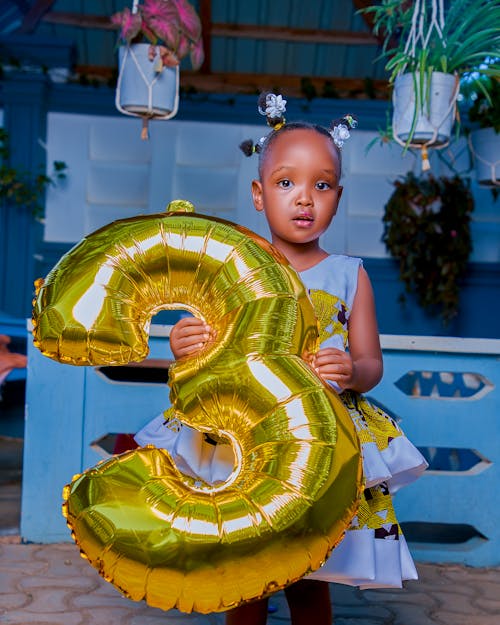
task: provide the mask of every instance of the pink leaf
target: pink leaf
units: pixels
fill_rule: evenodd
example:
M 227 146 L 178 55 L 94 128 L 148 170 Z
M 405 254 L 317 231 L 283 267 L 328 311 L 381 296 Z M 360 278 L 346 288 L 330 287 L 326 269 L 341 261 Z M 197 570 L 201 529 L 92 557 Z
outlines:
M 173 0 L 179 16 L 179 21 L 182 29 L 193 42 L 197 42 L 201 35 L 201 22 L 193 6 L 186 0 Z
M 204 52 L 202 39 L 200 37 L 199 41 L 191 46 L 191 52 L 190 57 L 192 66 L 195 71 L 200 68 L 204 60 Z
M 158 36 L 153 32 L 143 20 L 142 23 L 141 28 L 144 35 L 152 44 L 157 44 L 158 40 Z
M 178 46 L 176 52 L 177 55 L 179 59 L 181 59 L 185 57 L 190 51 L 190 44 L 189 40 L 185 37 L 181 36 L 179 40 Z
M 124 40 L 130 43 L 133 38 L 137 36 L 141 29 L 141 18 L 139 14 L 132 14 L 128 8 L 126 8 L 120 13 L 114 14 L 111 18 L 111 22 L 120 26 L 120 37 Z
M 178 44 L 179 32 L 179 27 L 178 14 L 175 5 L 169 0 L 146 0 L 142 6 L 142 11 L 144 20 L 157 37 L 163 41 L 166 45 L 172 49 L 176 48 Z

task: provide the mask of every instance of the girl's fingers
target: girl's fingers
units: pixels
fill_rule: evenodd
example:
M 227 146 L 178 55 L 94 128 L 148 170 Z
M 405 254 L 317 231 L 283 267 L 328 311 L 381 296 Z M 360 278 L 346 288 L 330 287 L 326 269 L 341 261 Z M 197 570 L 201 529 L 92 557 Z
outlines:
M 170 336 L 172 350 L 176 358 L 179 358 L 193 354 L 205 347 L 210 338 L 215 336 L 215 333 L 210 326 L 200 319 L 195 317 L 189 317 L 181 320 L 173 327 Z
M 317 364 L 338 363 L 345 362 L 349 357 L 345 352 L 332 348 L 321 350 L 317 353 L 315 357 L 315 361 Z
M 208 340 L 210 336 L 210 332 L 203 328 L 201 329 L 190 329 L 178 334 L 177 339 L 181 342 L 186 342 L 190 343 L 195 342 L 203 342 Z
M 185 341 L 186 339 L 190 342 L 194 339 L 199 341 L 208 340 L 210 334 L 211 328 L 200 319 L 192 318 L 187 318 L 178 323 L 172 328 L 171 335 L 178 341 Z

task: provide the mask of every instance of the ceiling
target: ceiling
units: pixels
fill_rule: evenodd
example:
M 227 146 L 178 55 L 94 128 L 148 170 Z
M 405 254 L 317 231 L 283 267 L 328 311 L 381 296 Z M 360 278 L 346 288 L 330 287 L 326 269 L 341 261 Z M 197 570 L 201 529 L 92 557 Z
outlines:
M 297 95 L 350 98 L 387 98 L 387 82 L 382 61 L 376 61 L 380 48 L 364 16 L 358 15 L 357 10 L 373 2 L 368 0 L 244 0 L 191 0 L 201 16 L 206 59 L 200 71 L 192 72 L 187 64 L 182 66 L 181 85 L 185 89 L 214 92 L 252 93 L 265 88 L 282 89 L 289 95 Z M 116 76 L 116 48 L 117 34 L 108 17 L 125 6 L 131 7 L 132 0 L 1 0 L 0 5 L 0 35 L 11 37 L 21 35 L 53 41 L 69 41 L 75 45 L 75 63 L 72 76 L 73 80 L 112 81 Z

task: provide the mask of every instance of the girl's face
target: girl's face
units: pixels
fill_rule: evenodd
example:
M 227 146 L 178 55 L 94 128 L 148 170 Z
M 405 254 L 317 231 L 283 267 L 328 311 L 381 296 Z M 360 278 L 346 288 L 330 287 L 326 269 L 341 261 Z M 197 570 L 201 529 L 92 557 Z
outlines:
M 314 130 L 306 129 L 296 129 L 284 133 L 275 139 L 265 155 L 261 179 L 252 181 L 252 194 L 255 207 L 258 211 L 264 211 L 271 231 L 272 242 L 286 254 L 287 249 L 301 245 L 312 247 L 318 246 L 318 239 L 328 228 L 336 212 L 343 188 L 339 185 L 339 158 L 331 140 Z

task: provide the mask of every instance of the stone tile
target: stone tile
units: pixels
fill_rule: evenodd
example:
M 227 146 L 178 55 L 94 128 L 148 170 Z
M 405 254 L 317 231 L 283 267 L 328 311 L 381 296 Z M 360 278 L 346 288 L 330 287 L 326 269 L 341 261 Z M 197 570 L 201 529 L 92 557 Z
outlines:
M 440 603 L 439 599 L 427 592 L 401 592 L 393 591 L 383 594 L 374 590 L 367 590 L 362 591 L 367 601 L 372 603 L 376 603 L 396 605 L 418 605 L 423 606 L 429 609 L 439 607 Z
M 9 593 L 17 591 L 17 579 L 6 567 L 2 569 L 0 567 L 0 598 L 4 592 L 5 593 L 9 592 Z M 0 607 L 2 604 L 1 599 L 0 601 Z
M 7 593 L 2 592 L 0 595 L 0 614 L 5 613 L 9 610 L 17 609 L 25 606 L 31 599 L 26 596 L 25 594 L 17 592 Z
M 95 607 L 110 609 L 115 607 L 119 609 L 125 605 L 132 610 L 136 607 L 140 610 L 145 604 L 133 602 L 120 594 L 114 588 L 110 587 L 109 592 L 94 592 L 73 596 L 70 600 L 70 604 L 72 608 L 83 609 Z
M 419 578 L 418 580 L 411 580 L 404 583 L 405 587 L 411 588 L 422 583 L 426 584 L 430 583 L 434 585 L 442 585 L 448 583 L 448 580 L 445 578 L 446 566 L 437 564 L 420 563 L 416 565 Z
M 488 612 L 499 615 L 500 613 L 500 599 L 498 598 L 494 599 L 479 597 L 474 602 L 477 607 L 482 613 L 484 612 L 488 613 Z M 500 585 L 498 588 L 497 596 L 500 595 Z
M 34 556 L 37 551 L 41 548 L 36 545 L 11 544 L 2 542 L 0 545 L 0 562 L 3 567 L 7 563 L 11 563 L 14 565 L 19 566 L 23 564 L 31 564 L 37 567 L 43 566 L 44 562 L 36 562 Z
M 333 603 L 337 605 L 362 605 L 366 602 L 365 591 L 362 591 L 357 588 L 351 586 L 340 584 L 330 584 L 330 595 Z
M 475 580 L 474 587 L 476 591 L 476 596 L 478 595 L 485 598 L 494 599 L 498 600 L 500 593 L 500 575 L 499 578 L 496 582 L 492 581 L 488 581 L 480 579 Z
M 354 606 L 337 606 L 333 605 L 333 611 L 336 618 L 343 618 L 356 619 L 360 621 L 364 619 L 370 619 L 375 622 L 392 622 L 394 615 L 393 611 L 389 607 L 385 607 L 377 605 Z
M 223 625 L 224 621 L 224 616 L 220 614 L 200 615 L 202 614 L 184 614 L 172 609 L 172 611 L 166 612 L 158 611 L 158 614 L 145 614 L 134 616 L 127 625 Z
M 128 618 L 130 614 L 130 609 L 124 606 L 121 608 L 114 607 L 111 611 L 109 608 L 101 608 L 99 607 L 86 610 L 80 612 L 83 619 L 82 623 L 85 625 L 124 625 L 128 622 Z M 169 625 L 169 621 L 164 620 L 164 625 Z
M 27 594 L 32 596 L 32 600 L 26 610 L 28 612 L 45 613 L 43 614 L 62 612 L 68 609 L 68 603 L 72 593 L 71 589 L 63 588 L 59 588 L 52 586 L 46 585 L 44 586 L 32 587 L 31 593 L 28 589 Z
M 335 625 L 387 625 L 392 624 L 392 621 L 382 621 L 376 620 L 372 618 L 346 617 L 339 617 L 334 620 Z
M 61 584 L 61 580 L 64 580 L 64 586 L 66 590 L 71 591 L 89 592 L 95 589 L 97 586 L 93 581 L 87 578 L 76 576 L 61 576 L 57 577 L 47 575 L 33 574 L 22 578 L 19 583 L 20 588 L 27 591 L 33 591 L 34 589 L 53 588 L 58 588 Z
M 47 614 L 29 613 L 23 610 L 17 611 L 9 611 L 2 622 L 9 625 L 86 625 L 81 614 L 77 612 L 71 612 L 67 611 L 59 614 Z M 98 625 L 105 625 L 102 622 Z
M 482 611 L 476 606 L 474 601 L 470 601 L 470 597 L 461 594 L 461 588 L 457 586 L 455 592 L 439 592 L 439 600 L 441 604 L 440 608 L 453 613 L 457 613 L 465 615 L 476 615 Z
M 13 576 L 34 575 L 42 575 L 46 571 L 47 565 L 42 562 L 18 562 L 10 560 L 3 560 L 2 556 L 0 556 L 0 572 L 12 575 Z
M 493 583 L 500 584 L 500 567 L 495 568 L 490 568 L 468 569 L 470 575 L 479 580 L 486 582 L 488 581 Z
M 435 613 L 436 622 L 440 625 L 498 625 L 499 618 L 498 615 L 487 615 L 483 614 L 467 615 L 462 615 L 452 612 L 443 610 Z M 409 623 L 404 625 L 410 625 Z
M 400 606 L 400 611 L 398 611 L 394 620 L 390 625 L 437 625 L 438 621 L 434 620 L 433 615 L 428 612 L 423 606 Z M 446 625 L 451 625 L 454 621 L 449 621 Z

